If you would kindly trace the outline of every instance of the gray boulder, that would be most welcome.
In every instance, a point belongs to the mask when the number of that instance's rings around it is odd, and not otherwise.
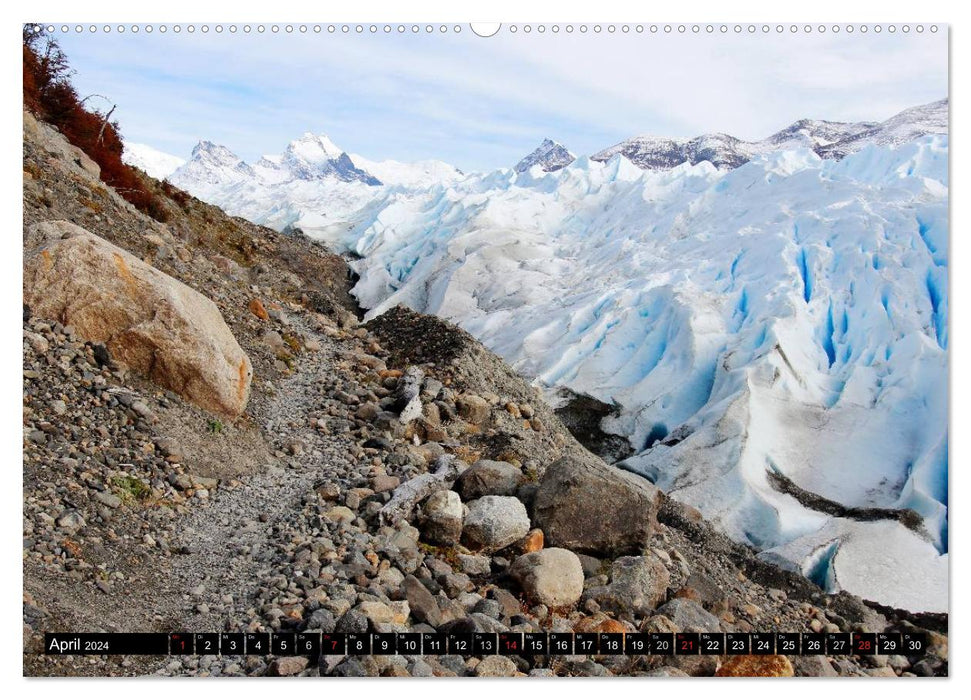
[[[651,554],[646,556],[629,556],[618,559],[612,564],[610,584],[602,589],[595,597],[602,609],[612,612],[621,617],[629,619],[647,616],[665,599],[670,579],[668,571],[661,561]]]
[[[412,617],[419,622],[426,623],[433,627],[438,627],[442,622],[442,613],[434,596],[416,577],[409,575],[404,580],[402,589],[408,603]]]
[[[550,545],[594,555],[614,556],[628,554],[639,554],[646,549],[656,526],[656,517],[662,493],[647,480],[610,466],[594,458],[583,459],[566,455],[548,467],[537,491],[534,506],[534,518]]]
[[[407,423],[420,417],[422,413],[422,405],[420,397],[421,388],[424,375],[421,369],[417,367],[409,367],[400,379],[394,395],[392,409],[399,414],[399,420],[403,423]]]
[[[491,574],[490,560],[488,556],[464,554],[458,554],[458,559],[459,567],[464,574],[471,576],[483,576]]]
[[[504,496],[485,496],[468,504],[469,511],[465,521],[462,538],[464,543],[471,548],[491,552],[496,551],[512,544],[526,536],[530,528],[530,521],[524,506],[517,498]]]
[[[511,677],[517,675],[517,668],[515,662],[507,656],[501,656],[495,655],[484,658],[475,668],[475,675],[479,677]]]
[[[436,492],[429,496],[423,508],[420,524],[423,539],[433,544],[447,546],[455,545],[460,539],[463,527],[463,511],[462,502],[458,494],[448,489]]]
[[[682,633],[720,632],[720,621],[696,602],[685,598],[677,598],[667,602],[656,610],[657,614],[662,615],[671,620]]]

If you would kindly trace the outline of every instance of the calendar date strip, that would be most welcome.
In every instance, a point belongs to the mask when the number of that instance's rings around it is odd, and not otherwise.
[[[758,633],[561,633],[557,632],[449,633],[190,633],[97,633],[47,632],[45,636],[45,653],[49,655],[143,655],[176,656],[181,655],[264,656],[379,655],[440,655],[453,654],[467,656],[509,655],[526,656],[601,655],[829,655],[902,655],[910,657],[923,655],[927,646],[927,635],[919,633]]]

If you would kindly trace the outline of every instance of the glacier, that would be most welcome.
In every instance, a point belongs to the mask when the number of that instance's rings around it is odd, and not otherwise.
[[[133,142],[125,142],[122,155],[122,159],[125,164],[139,168],[152,177],[162,181],[186,163],[185,159],[164,152],[145,144]]]
[[[550,173],[540,166],[430,178],[424,175],[377,187],[358,182],[282,180],[245,174],[237,161],[221,153],[222,182],[182,183],[231,212],[280,229],[296,228],[351,256],[359,279],[353,291],[371,318],[398,303],[455,321],[537,383],[554,402],[561,388],[619,407],[601,427],[630,441],[634,454],[617,465],[646,477],[677,499],[696,506],[722,531],[759,549],[765,559],[803,573],[832,591],[844,589],[868,599],[913,611],[948,610],[948,136],[908,131],[907,137],[860,142],[853,131],[853,147],[839,160],[826,158],[796,138],[727,170],[706,161],[642,170],[618,152],[602,162],[586,156]]]
[[[356,294],[371,317],[398,303],[454,320],[544,387],[564,387],[622,408],[603,428],[628,438],[637,453],[621,465],[652,480],[674,497],[696,506],[723,531],[762,550],[766,557],[800,570],[818,545],[839,542],[830,585],[909,610],[942,611],[947,605],[947,137],[933,135],[894,149],[871,146],[838,161],[824,161],[808,149],[775,153],[724,173],[707,163],[644,172],[617,155],[603,166],[584,158],[556,173],[491,174],[411,198],[392,198],[347,234],[327,241],[358,254]],[[776,489],[766,475],[777,470],[804,490],[855,509],[913,509],[923,517],[918,533],[895,521],[833,518]],[[875,582],[872,571],[909,572],[919,563],[920,577],[894,574],[894,583]]]

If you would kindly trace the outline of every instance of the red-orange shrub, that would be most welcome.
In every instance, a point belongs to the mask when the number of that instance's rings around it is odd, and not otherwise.
[[[109,121],[109,116],[95,109],[87,109],[70,81],[71,70],[65,56],[54,39],[33,31],[33,25],[25,25],[23,35],[23,92],[24,106],[55,127],[74,145],[83,151],[100,166],[102,180],[138,209],[161,221],[168,219],[168,212],[155,195],[147,189],[134,170],[121,160],[123,146],[117,121]]]

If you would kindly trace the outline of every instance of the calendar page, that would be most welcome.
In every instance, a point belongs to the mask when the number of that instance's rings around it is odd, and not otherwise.
[[[949,528],[949,26],[941,23],[696,22],[167,22],[49,21],[23,24],[23,674],[29,676],[298,677],[920,677],[948,675]]]

